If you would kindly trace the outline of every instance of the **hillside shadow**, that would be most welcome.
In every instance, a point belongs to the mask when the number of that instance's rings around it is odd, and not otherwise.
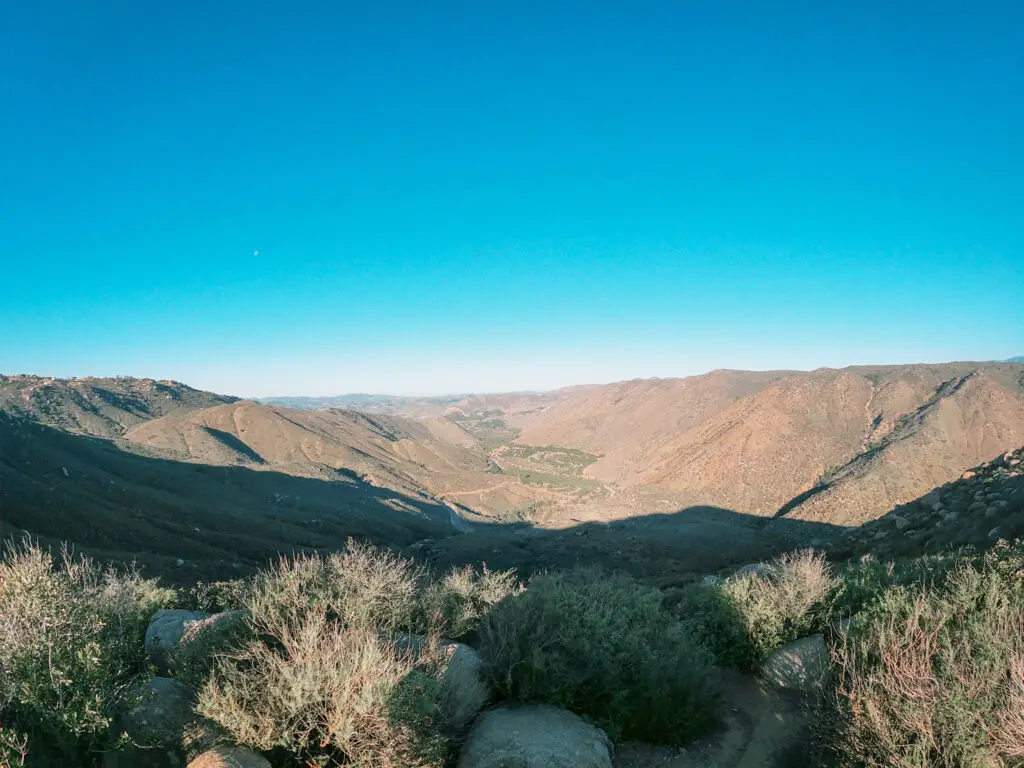
[[[415,544],[408,551],[439,567],[485,562],[492,569],[516,568],[522,574],[584,566],[624,572],[665,587],[681,585],[701,575],[718,571],[734,565],[770,559],[781,552],[830,540],[846,529],[826,523],[792,520],[777,531],[771,519],[708,505],[697,505],[666,513],[658,513],[604,522],[587,522],[556,530],[537,528],[525,523],[484,525],[476,524],[474,534]]]
[[[349,472],[338,472],[331,481],[239,466],[213,466],[142,455],[124,450],[109,440],[74,434],[0,414],[0,537],[27,532],[49,545],[68,540],[83,552],[110,561],[137,560],[148,572],[180,583],[237,576],[282,552],[339,549],[350,536],[398,547],[453,534],[449,509],[441,503],[366,484]]]
[[[336,550],[351,536],[396,549],[438,568],[484,562],[493,569],[515,568],[525,575],[539,571],[589,565],[626,572],[667,587],[737,563],[766,559],[783,550],[832,535],[841,528],[821,523],[788,521],[785,538],[773,532],[768,519],[710,506],[694,506],[675,511],[606,522],[587,522],[554,531],[520,523],[462,521],[467,533],[458,533],[452,525],[452,510],[444,503],[367,484],[350,470],[333,471],[327,480],[241,466],[213,466],[142,455],[123,449],[109,440],[73,434],[0,414],[0,537],[28,532],[52,547],[68,540],[81,552],[112,562],[136,560],[147,572],[179,585],[240,576],[283,553]]]

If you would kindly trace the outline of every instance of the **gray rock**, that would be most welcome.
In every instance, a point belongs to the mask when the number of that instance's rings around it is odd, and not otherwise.
[[[441,698],[441,709],[443,728],[448,735],[456,737],[464,735],[465,731],[492,697],[493,691],[488,680],[485,663],[476,651],[468,645],[451,641],[442,641],[432,647],[427,637],[395,632],[394,639],[395,647],[401,651],[409,651],[418,656],[433,651],[438,655],[440,663],[444,663],[444,671],[441,680],[443,691]]]
[[[880,531],[875,534],[873,538],[877,541],[879,541],[887,537],[888,533],[885,531]]]
[[[897,530],[902,531],[910,525],[910,521],[903,517],[899,515],[890,515],[889,517],[894,524]]]
[[[920,498],[918,503],[922,506],[928,509],[934,509],[940,505],[941,501],[941,493],[937,490],[933,490]]]
[[[1001,527],[998,526],[993,528],[989,531],[987,535],[988,539],[995,541],[1003,535]]]
[[[968,511],[972,513],[980,512],[986,508],[986,505],[984,501],[975,501],[968,507]]]
[[[190,625],[210,618],[211,614],[202,612],[174,609],[157,611],[151,619],[145,635],[145,645],[151,657],[158,665],[166,667],[171,652],[176,647]]]
[[[956,521],[959,517],[959,512],[956,510],[952,510],[943,515],[943,519],[948,522]]]
[[[574,714],[556,707],[540,704],[502,705],[481,715],[470,732],[458,760],[458,768],[612,768],[610,742],[605,733]]]
[[[153,677],[140,689],[136,691],[137,703],[122,717],[121,728],[138,749],[149,750],[151,755],[166,753],[167,761],[161,754],[161,761],[173,765],[183,764],[183,759],[179,756],[184,730],[196,717],[192,705],[191,692],[186,686],[171,678]]]
[[[189,763],[187,768],[271,768],[271,764],[262,756],[246,748],[237,746],[221,746],[204,753]]]
[[[806,691],[812,690],[820,686],[828,671],[830,660],[829,652],[822,634],[817,634],[790,642],[769,655],[762,665],[761,674],[764,679],[779,688]]]

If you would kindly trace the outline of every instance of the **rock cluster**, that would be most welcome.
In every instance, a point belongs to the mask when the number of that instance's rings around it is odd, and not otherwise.
[[[959,479],[934,489],[917,500],[897,507],[885,516],[849,531],[832,545],[835,555],[844,556],[872,553],[882,557],[922,554],[969,545],[982,549],[1001,539],[1009,540],[1024,536],[1024,448],[1007,452],[981,465],[964,472]]]

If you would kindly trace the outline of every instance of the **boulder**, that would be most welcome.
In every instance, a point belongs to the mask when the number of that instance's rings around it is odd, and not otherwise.
[[[941,504],[941,493],[937,490],[933,490],[920,498],[919,504],[925,508],[933,510]]]
[[[156,612],[151,619],[145,635],[145,645],[153,661],[162,667],[166,668],[171,651],[176,647],[190,624],[208,619],[212,615],[207,613],[177,609],[167,609]]]
[[[239,610],[210,614],[200,612],[177,610],[158,611],[151,621],[146,634],[146,644],[152,659],[162,671],[174,670],[176,662],[175,656],[188,646],[198,641],[209,639],[213,642],[217,636],[234,626],[246,613]]]
[[[890,519],[894,524],[897,530],[901,531],[905,529],[910,525],[910,521],[903,517],[899,515],[889,515]]]
[[[114,731],[115,734],[126,733],[129,743],[117,745],[103,754],[102,768],[185,768],[186,762],[181,736],[196,717],[192,710],[191,696],[187,687],[170,678],[154,677],[134,693],[137,700],[130,711],[121,715]]]
[[[823,635],[819,633],[787,643],[768,656],[761,666],[761,674],[764,679],[780,689],[807,691],[817,688],[825,678],[830,664],[830,655]]]
[[[553,706],[541,704],[503,705],[481,714],[470,732],[458,759],[458,768],[611,768],[611,745],[605,733],[573,713]]]
[[[441,705],[443,728],[449,736],[461,736],[492,697],[492,690],[486,675],[485,664],[477,652],[470,646],[457,642],[441,640],[434,648],[444,666],[444,671],[441,679],[443,690]],[[394,640],[397,649],[410,651],[418,656],[430,650],[430,644],[427,637],[396,632]]]
[[[221,746],[204,753],[189,763],[187,768],[271,768],[271,763],[261,755],[246,748],[235,746]]]
[[[123,720],[123,729],[134,743],[144,746],[169,745],[178,745],[186,726],[196,718],[192,705],[192,696],[189,688],[176,680],[164,677],[152,677],[137,693],[138,700],[130,711],[125,714]]]

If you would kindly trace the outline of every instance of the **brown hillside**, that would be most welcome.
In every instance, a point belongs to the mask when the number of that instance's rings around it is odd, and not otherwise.
[[[202,409],[236,400],[235,398],[194,389],[178,382],[126,377],[65,379],[34,376],[0,376],[0,410],[69,432],[110,438],[119,436],[134,426],[148,420],[179,412]]]
[[[638,467],[649,463],[652,450],[660,443],[686,432],[740,399],[790,374],[786,372],[752,372],[724,370],[687,378],[635,380],[577,390],[556,404],[511,423],[524,425],[517,442],[532,445],[558,445],[581,449],[599,457],[587,470],[587,475],[603,482],[631,486]]]
[[[787,512],[790,518],[853,525],[873,519],[897,505],[904,504],[947,482],[992,456],[1024,443],[1024,399],[1019,392],[1005,387],[984,371],[967,375],[948,387],[946,391],[914,412],[907,414],[877,446],[839,470],[828,485]]]
[[[794,498],[815,488],[834,471],[884,444],[892,444],[859,480],[804,504],[806,519],[847,522],[873,518],[898,503],[950,479],[967,467],[1022,442],[1020,412],[1024,405],[1024,366],[1004,364],[954,363],[937,365],[869,366],[791,374],[718,371],[689,379],[626,382],[585,390],[543,411],[524,426],[517,443],[569,445],[604,454],[586,473],[621,490],[664,491],[680,506],[708,504],[769,517]],[[917,412],[924,407],[928,418],[918,425]]]
[[[241,401],[185,414],[176,414],[141,424],[124,434],[126,440],[185,460],[215,465],[251,464],[299,475],[326,477],[345,469],[378,484],[408,492],[446,486],[448,474],[462,481],[487,472],[489,464],[483,452],[473,447],[472,438],[456,425],[424,423],[382,414],[371,415],[340,409],[302,411],[247,401]]]

